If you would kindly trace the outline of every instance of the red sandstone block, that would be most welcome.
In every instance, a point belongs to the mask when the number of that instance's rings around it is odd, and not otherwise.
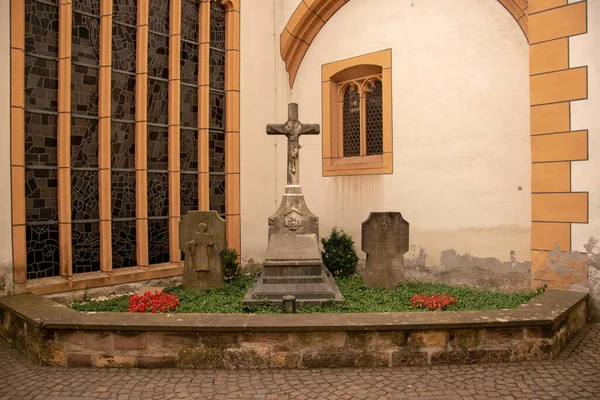
[[[146,334],[142,333],[127,334],[123,333],[114,333],[114,350],[144,350],[148,348],[148,343]]]
[[[73,353],[69,353],[71,354],[67,354],[67,366],[70,367],[90,367],[92,366],[91,355],[89,354]]]
[[[488,328],[485,332],[485,339],[486,341],[502,343],[500,342],[506,342],[514,340],[522,340],[524,337],[524,332],[523,328]]]
[[[87,331],[85,335],[86,345],[88,349],[93,350],[111,350],[113,347],[113,342],[112,335],[107,332],[93,332]]]
[[[420,348],[429,347],[445,347],[447,338],[447,331],[438,331],[433,330],[429,331],[419,331],[411,332],[408,340],[408,344],[414,347]]]
[[[535,339],[552,338],[553,336],[553,331],[551,327],[529,327],[525,329],[525,337],[528,339]]]
[[[105,368],[133,368],[134,364],[134,357],[129,355],[116,355],[102,354],[96,356],[95,363],[96,367]]]
[[[84,344],[86,340],[85,336],[85,332],[80,330],[72,330],[68,331],[55,331],[55,338],[56,342],[61,343],[67,343]]]

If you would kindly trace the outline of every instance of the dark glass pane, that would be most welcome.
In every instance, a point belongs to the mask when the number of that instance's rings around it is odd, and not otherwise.
[[[74,274],[98,271],[100,270],[100,235],[98,222],[87,222],[83,223],[72,223],[72,266]]]
[[[152,79],[148,79],[148,122],[167,125],[168,123],[168,82]]]
[[[180,123],[182,127],[198,128],[198,88],[184,85],[180,85],[181,95],[181,103],[180,101],[181,110]]]
[[[27,263],[27,279],[33,279],[49,277],[60,276],[59,241],[58,224],[52,225],[42,225],[26,226],[26,233]]]
[[[58,7],[45,4],[30,0],[26,0],[25,5],[25,52],[32,53],[58,58]]]
[[[137,11],[136,0],[113,0],[113,20],[131,25],[137,25]]]
[[[165,263],[170,261],[169,242],[169,238],[168,219],[155,220],[148,220],[148,227],[149,231],[148,234],[149,264],[156,264]]]
[[[367,155],[372,155],[383,154],[383,130],[382,107],[382,82],[376,79],[373,84],[369,86],[369,90],[366,95],[366,139]]]
[[[113,121],[111,125],[111,162],[112,168],[135,169],[135,123],[127,123],[115,122]]]
[[[217,2],[211,4],[210,17],[210,46],[212,47],[219,48],[225,50],[226,29],[226,25],[225,21],[226,11],[225,7]]]
[[[98,168],[98,121],[94,119],[81,118],[71,117],[71,166],[75,168]]]
[[[209,126],[212,128],[225,129],[225,94],[211,92],[209,100],[210,102],[210,115]]]
[[[127,221],[112,221],[112,247],[113,269],[135,266],[137,265],[136,256],[136,220],[131,220]]]
[[[74,11],[80,11],[88,13],[100,17],[100,0],[76,0],[72,2]]]
[[[198,42],[199,27],[198,23],[199,17],[199,4],[197,1],[189,0],[182,0],[181,5],[182,5],[181,20],[181,28],[182,38],[189,41]]]
[[[225,52],[219,50],[211,49],[210,52],[210,87],[215,89],[224,90],[225,88]]]
[[[111,112],[113,118],[135,122],[135,109],[136,97],[135,99],[136,80],[135,76],[113,71],[111,75],[111,83],[112,103]]]
[[[165,34],[169,34],[169,5],[170,1],[166,0],[149,0],[149,30]]]
[[[198,171],[198,131],[190,129],[180,129],[180,171]]]
[[[75,114],[98,116],[98,68],[72,64],[72,70],[71,93],[71,102],[72,112]]]
[[[211,174],[209,178],[209,198],[210,210],[215,210],[221,214],[223,214],[226,212],[225,207],[225,174]]]
[[[151,33],[149,35],[148,64],[148,73],[150,77],[156,77],[165,79],[169,78],[168,58],[169,52],[169,39],[170,38]]]
[[[98,199],[99,195],[98,170],[71,170],[71,182],[72,220],[87,220],[99,218],[99,211]]]
[[[25,112],[25,165],[40,166],[57,166],[57,117],[53,115],[41,114],[37,114]]]
[[[34,110],[57,111],[58,107],[58,62],[26,55],[25,60],[25,107],[29,110]]]
[[[180,192],[181,216],[185,216],[189,210],[198,210],[198,173],[181,173],[180,178]]]
[[[26,222],[41,221],[58,221],[58,188],[57,170],[43,169],[25,170],[25,186],[26,208]]]
[[[100,19],[96,17],[92,17],[75,12],[73,12],[72,41],[72,62],[82,62],[94,65],[98,65],[99,59],[99,25]],[[79,1],[75,1],[75,5],[79,3]],[[96,0],[94,3],[98,3]]]
[[[115,69],[131,72],[135,72],[136,68],[136,28],[126,26],[118,24],[113,24],[112,35],[112,67]]]
[[[158,173],[148,172],[147,178],[148,180],[148,217],[167,217],[169,214],[168,187],[169,189],[168,173]]]
[[[187,42],[181,42],[181,78],[182,82],[191,84],[196,85],[198,84],[198,53],[199,45],[191,44]]]
[[[120,171],[116,172],[114,170],[111,174],[111,210],[112,218],[136,218],[136,193],[135,189],[136,185],[136,176],[135,171]]]
[[[360,156],[360,95],[357,87],[353,85],[345,89],[343,100],[343,156],[346,157]]]
[[[209,144],[209,172],[225,172],[225,133],[221,131],[210,131]]]
[[[168,170],[168,132],[166,128],[161,128],[150,126],[148,128],[148,138],[147,142],[148,150],[148,155],[147,168],[150,170]]]

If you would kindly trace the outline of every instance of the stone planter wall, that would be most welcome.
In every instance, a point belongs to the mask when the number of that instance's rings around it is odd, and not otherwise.
[[[556,356],[569,340],[586,322],[586,294],[559,290],[552,290],[514,310],[408,313],[282,315],[236,315],[89,313],[76,312],[35,295],[23,295],[0,299],[0,334],[40,364],[75,367],[127,367],[154,368],[158,367],[243,369],[254,368],[387,367],[406,365],[416,366],[449,363],[476,363],[550,359]]]

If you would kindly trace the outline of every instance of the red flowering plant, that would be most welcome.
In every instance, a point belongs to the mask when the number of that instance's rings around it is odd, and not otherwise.
[[[410,303],[411,307],[416,308],[426,308],[432,310],[443,309],[452,304],[456,303],[456,299],[449,296],[447,292],[442,295],[436,293],[430,296],[415,294],[413,296]]]
[[[180,304],[180,299],[175,295],[156,291],[155,293],[147,292],[140,296],[137,292],[129,298],[129,303],[128,312],[150,312],[154,313],[171,312]]]

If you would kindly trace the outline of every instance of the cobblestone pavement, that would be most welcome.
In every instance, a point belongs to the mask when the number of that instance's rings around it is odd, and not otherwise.
[[[412,367],[389,369],[323,369],[319,370],[209,371],[169,369],[155,370],[131,369],[73,369],[37,366],[0,338],[0,399],[69,399],[76,400],[99,399],[183,399],[188,398],[211,399],[301,399],[312,398],[335,399],[381,399],[404,398],[443,399],[533,398],[538,399],[558,399],[600,398],[600,325],[589,325],[583,329],[555,361],[478,365],[452,365],[436,367]]]

